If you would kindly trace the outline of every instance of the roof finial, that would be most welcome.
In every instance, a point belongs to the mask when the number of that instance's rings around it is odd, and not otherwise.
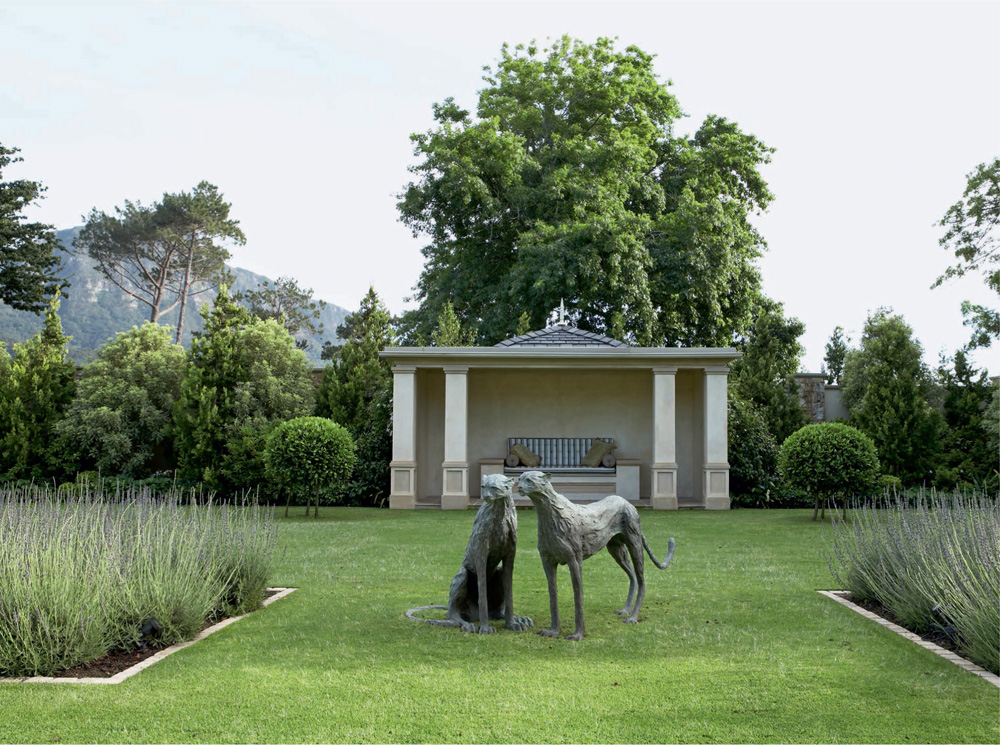
[[[559,314],[559,320],[558,325],[566,325],[566,314],[564,300],[562,297],[560,301]]]

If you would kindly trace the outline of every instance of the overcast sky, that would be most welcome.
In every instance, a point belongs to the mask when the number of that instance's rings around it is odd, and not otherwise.
[[[422,267],[422,242],[397,221],[396,196],[410,179],[406,167],[414,162],[408,135],[431,127],[431,104],[450,96],[474,110],[483,65],[495,62],[501,45],[570,35],[587,41],[610,35],[656,55],[655,66],[689,116],[677,130],[692,133],[708,113],[724,115],[778,150],[763,173],[777,199],[757,223],[771,247],[761,264],[765,291],[806,324],[804,368],[818,372],[829,335],[840,324],[857,340],[868,312],[890,305],[912,325],[932,365],[968,340],[959,309],[962,299],[997,305],[979,277],[969,277],[932,291],[928,288],[953,258],[938,246],[937,222],[962,193],[968,171],[1000,154],[1000,3],[754,2],[460,2],[57,3],[0,1],[0,143],[21,148],[24,161],[3,176],[39,180],[48,187],[47,197],[29,216],[67,229],[93,208],[109,211],[127,199],[150,202],[208,179],[224,192],[249,241],[234,253],[233,264],[273,277],[291,275],[324,299],[353,310],[371,283],[393,312],[401,312]],[[1000,352],[995,348],[976,359],[1000,373]]]

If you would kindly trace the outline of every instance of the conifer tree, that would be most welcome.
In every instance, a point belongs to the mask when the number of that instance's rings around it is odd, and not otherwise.
[[[374,289],[370,287],[357,312],[349,315],[337,333],[345,342],[335,360],[325,368],[317,397],[317,414],[331,419],[349,430],[357,445],[357,459],[348,490],[348,497],[354,504],[380,504],[388,494],[391,450],[392,375],[390,365],[377,354],[395,341],[390,315]]]
[[[13,344],[14,358],[12,362],[0,362],[0,376],[8,380],[0,393],[0,420],[6,427],[0,431],[0,469],[20,478],[44,478],[61,472],[62,459],[56,441],[56,427],[72,399],[74,387],[74,367],[67,359],[66,345],[70,338],[64,335],[58,313],[60,299],[58,291],[46,309],[43,327],[38,334],[24,343]],[[9,372],[4,376],[3,368],[9,366]]]
[[[471,330],[463,330],[461,322],[457,316],[451,301],[446,301],[438,318],[437,328],[432,334],[433,345],[440,347],[449,347],[472,346],[475,335]]]
[[[850,351],[846,358],[843,379],[843,397],[854,425],[874,441],[884,473],[900,478],[906,484],[921,484],[933,478],[933,467],[939,447],[940,415],[931,405],[933,386],[929,371],[921,360],[922,348],[903,318],[886,309],[880,309],[867,319],[858,349]]]
[[[181,471],[188,478],[202,481],[214,488],[223,490],[250,488],[264,479],[263,440],[270,426],[280,421],[310,414],[313,406],[313,390],[309,366],[304,353],[295,348],[294,340],[278,321],[258,319],[233,300],[223,284],[213,306],[203,305],[204,330],[192,340],[188,370],[175,411],[176,443]],[[248,468],[232,461],[249,457],[255,461]],[[242,474],[239,480],[232,478],[237,473]]]

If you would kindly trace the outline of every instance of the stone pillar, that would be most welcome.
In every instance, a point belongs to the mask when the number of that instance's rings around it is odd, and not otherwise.
[[[469,498],[468,478],[469,468],[467,450],[468,413],[467,400],[467,389],[468,367],[445,366],[445,411],[444,460],[442,464],[442,509],[467,509]]]
[[[677,509],[676,416],[676,366],[653,367],[654,382],[653,389],[653,456],[651,505],[655,509]]]
[[[415,509],[416,499],[416,370],[415,366],[396,365],[393,369],[393,430],[390,495],[390,509]]]
[[[705,437],[704,448],[705,458],[703,483],[706,509],[730,509],[729,486],[727,396],[728,366],[705,367],[704,396],[704,431]]]

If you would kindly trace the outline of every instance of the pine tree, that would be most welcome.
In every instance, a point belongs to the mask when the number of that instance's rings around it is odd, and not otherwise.
[[[826,353],[824,359],[825,364],[826,380],[827,384],[839,384],[843,373],[843,369],[848,349],[849,338],[845,337],[843,327],[836,326],[825,349]]]
[[[462,325],[454,310],[451,301],[446,301],[438,318],[437,328],[432,334],[433,345],[440,347],[450,347],[471,346],[475,337],[475,332],[463,330]]]
[[[997,468],[997,452],[989,446],[988,437],[983,428],[985,410],[992,396],[992,389],[986,370],[977,370],[967,359],[965,352],[961,350],[956,353],[951,370],[943,367],[939,371],[944,390],[943,416],[945,425],[942,436],[942,457],[936,473],[935,483],[940,488],[952,488],[958,486],[974,486],[985,487],[988,482],[994,479]]]

